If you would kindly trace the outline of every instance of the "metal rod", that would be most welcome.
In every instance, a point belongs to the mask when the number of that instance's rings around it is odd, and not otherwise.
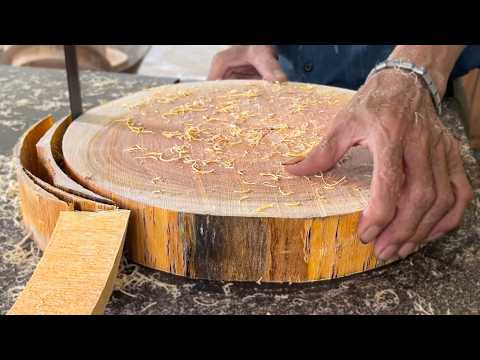
[[[64,45],[65,61],[66,67],[69,96],[72,118],[75,119],[80,116],[83,112],[82,106],[81,91],[79,76],[79,72],[75,45]]]

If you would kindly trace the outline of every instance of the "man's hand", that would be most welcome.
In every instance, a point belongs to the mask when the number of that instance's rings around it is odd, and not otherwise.
[[[303,161],[285,168],[294,175],[309,175],[328,170],[354,145],[366,145],[373,155],[374,169],[371,187],[371,199],[363,214],[359,227],[360,237],[364,243],[375,242],[375,254],[383,260],[405,257],[413,252],[424,242],[434,240],[460,224],[466,207],[473,197],[473,192],[465,173],[457,142],[446,130],[437,115],[429,92],[416,76],[397,70],[384,70],[371,77],[354,97],[348,107],[337,115],[334,128],[330,131],[323,143],[319,146]]]
[[[273,47],[268,45],[243,45],[241,46],[233,46],[216,54],[213,59],[208,79],[209,80],[240,79],[263,79],[269,81],[278,81],[282,82],[288,79],[282,69],[277,56]]]

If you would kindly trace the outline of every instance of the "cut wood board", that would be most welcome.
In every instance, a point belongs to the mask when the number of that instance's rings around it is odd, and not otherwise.
[[[129,217],[129,211],[119,210],[120,211],[90,212],[61,212],[50,242],[32,277],[8,314],[13,315],[94,315],[103,314],[109,298],[112,292],[120,261]]]
[[[19,186],[19,190],[20,206],[22,214],[23,222],[28,232],[32,233],[32,237],[39,247],[43,250],[46,246],[54,229],[56,222],[61,211],[73,210],[73,204],[62,200],[38,185],[32,180],[31,176],[40,177],[48,176],[45,168],[38,159],[35,146],[39,139],[50,129],[54,122],[53,118],[49,116],[42,119],[30,127],[21,138],[15,150],[17,160],[16,169]]]
[[[121,207],[133,211],[127,242],[129,254],[134,261],[153,268],[189,277],[222,280],[281,282],[301,282],[334,278],[368,270],[384,264],[375,259],[372,245],[364,245],[359,241],[357,230],[360,213],[367,204],[373,164],[367,148],[355,148],[331,172],[306,178],[292,177],[285,172],[282,163],[298,155],[304,155],[322,140],[336,115],[350,100],[355,92],[331,87],[291,83],[281,85],[260,81],[219,81],[165,86],[144,91],[92,109],[74,121],[65,132],[62,145],[66,170],[71,177],[90,190],[113,201]]]
[[[73,206],[73,210],[82,211],[92,211],[92,212],[118,209],[116,206],[94,201],[70,193],[54,186],[35,176],[26,169],[23,169],[27,176],[31,179],[33,183],[57,198]]]
[[[105,204],[114,205],[112,201],[96,194],[80,185],[65,174],[60,166],[63,161],[63,156],[61,146],[61,141],[66,130],[72,121],[71,115],[55,123],[42,137],[37,143],[36,146],[38,160],[42,163],[48,174],[48,182],[60,189],[64,190],[68,192],[96,202],[100,202]]]
[[[17,178],[19,185],[19,190],[20,204],[23,222],[28,232],[32,234],[32,237],[40,249],[44,250],[49,242],[59,216],[62,211],[73,211],[74,207],[72,203],[68,203],[63,201],[34,183],[30,177],[25,172],[22,167],[17,170]]]
[[[69,193],[46,182],[49,178],[49,173],[44,165],[37,156],[36,144],[55,124],[53,117],[49,116],[31,126],[21,138],[15,149],[16,157],[18,161],[16,165],[17,169],[17,180],[19,184],[19,196],[23,222],[28,231],[32,233],[32,238],[43,251],[48,243],[59,215],[61,211],[76,210],[88,211],[111,210],[116,209],[115,206],[94,201]]]

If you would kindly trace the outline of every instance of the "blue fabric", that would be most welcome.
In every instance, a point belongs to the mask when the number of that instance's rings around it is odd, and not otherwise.
[[[290,81],[315,83],[340,87],[356,90],[364,83],[372,68],[378,63],[387,59],[396,45],[276,45],[282,67],[286,72]],[[455,78],[464,75],[474,68],[480,68],[480,45],[469,45],[464,51],[452,71],[451,78]]]

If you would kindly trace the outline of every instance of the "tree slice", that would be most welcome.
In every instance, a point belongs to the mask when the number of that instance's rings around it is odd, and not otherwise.
[[[147,266],[185,276],[222,280],[305,281],[325,279],[363,271],[379,265],[373,255],[373,246],[361,244],[356,233],[359,215],[367,203],[372,167],[372,158],[365,148],[354,148],[333,171],[306,178],[292,177],[284,171],[282,163],[307,153],[323,139],[336,114],[352,99],[352,91],[323,86],[292,83],[279,85],[261,81],[225,81],[175,85],[146,90],[88,111],[69,126],[62,141],[66,171],[86,188],[112,200],[121,207],[132,210],[132,225],[129,231],[128,246],[130,256],[136,261]]]

